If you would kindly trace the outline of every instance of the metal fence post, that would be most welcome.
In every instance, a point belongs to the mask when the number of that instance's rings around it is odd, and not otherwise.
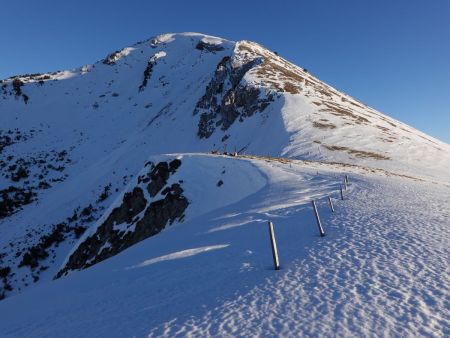
[[[334,207],[332,203],[331,197],[329,195],[328,199],[331,210],[332,212],[336,211],[334,209]]]
[[[272,250],[274,265],[275,270],[279,270],[280,268],[279,259],[278,254],[276,241],[275,236],[273,223],[269,221],[268,223],[269,227],[269,232]]]
[[[319,215],[316,205],[315,201],[313,200],[312,199],[312,203],[316,219],[320,234],[321,237],[325,236],[325,233],[322,226]]]

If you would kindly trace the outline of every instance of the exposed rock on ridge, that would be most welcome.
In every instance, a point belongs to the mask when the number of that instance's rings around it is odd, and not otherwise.
[[[69,270],[84,269],[108,258],[143,240],[160,232],[167,224],[171,224],[176,220],[181,220],[189,203],[187,199],[183,194],[183,190],[180,183],[167,184],[168,179],[174,174],[181,164],[181,160],[175,159],[170,162],[161,162],[157,164],[147,163],[150,169],[147,173],[138,177],[137,184],[132,191],[125,193],[121,205],[113,209],[104,222],[97,228],[95,232],[84,240],[71,255],[66,265],[57,273],[56,278],[66,274]],[[160,192],[162,198],[152,201]],[[145,192],[149,192],[147,198]]]
[[[273,94],[264,95],[259,88],[246,84],[243,80],[246,73],[256,65],[261,62],[260,58],[256,58],[239,62],[234,58],[226,56],[218,63],[214,75],[207,87],[204,95],[197,103],[193,113],[194,115],[201,114],[200,117],[197,134],[200,138],[208,138],[213,134],[217,127],[226,130],[234,123],[237,118],[241,121],[246,117],[252,116],[255,112],[262,112],[269,104],[273,99]]]

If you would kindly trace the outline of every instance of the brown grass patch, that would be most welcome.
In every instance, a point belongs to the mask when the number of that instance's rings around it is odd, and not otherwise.
[[[313,127],[321,129],[334,129],[337,127],[333,124],[329,123],[323,123],[316,121],[314,121],[312,125],[313,125]]]
[[[366,124],[370,123],[370,121],[362,116],[356,115],[350,110],[332,103],[323,101],[325,102],[322,103],[329,109],[323,109],[320,111],[327,111],[337,116],[342,116],[351,118],[355,123],[360,124]]]
[[[299,94],[301,91],[298,85],[299,83],[304,81],[303,77],[295,72],[284,67],[271,61],[270,58],[265,57],[262,63],[255,68],[255,74],[264,82],[269,84],[273,88],[280,92],[287,92],[293,94]],[[283,83],[279,84],[274,81],[279,81]],[[245,47],[243,48],[250,51],[251,50]]]
[[[284,82],[284,91],[288,92],[292,94],[299,94],[300,92],[300,91],[299,87],[296,86],[290,82],[286,82],[285,84]]]
[[[377,153],[354,149],[343,146],[327,145],[323,144],[323,146],[329,150],[336,151],[344,151],[357,157],[362,158],[371,158],[379,160],[390,160],[390,158],[384,155],[380,154]]]
[[[350,105],[351,104],[357,107],[364,109],[365,107],[361,105],[354,102],[350,101]]]
[[[332,95],[328,92],[322,89],[316,89],[319,93],[328,97],[332,97]]]
[[[392,126],[395,127],[397,127],[397,125],[391,122],[386,119],[384,119],[385,121],[386,122]]]
[[[263,83],[263,84],[267,84],[270,85],[271,88],[274,89],[279,92],[283,92],[283,88],[281,87],[280,83],[275,82],[273,81],[269,81],[265,80]]]
[[[391,130],[387,128],[379,125],[376,125],[377,128],[385,132],[389,132]]]
[[[367,172],[378,173],[383,174],[387,176],[394,176],[425,182],[424,179],[403,174],[388,171],[384,169],[364,166],[348,163],[331,161],[315,160],[302,160],[296,159],[275,157],[254,155],[252,154],[241,154],[237,156],[243,158],[266,160],[264,161],[269,162],[275,161],[284,164],[303,164],[315,164],[328,166],[329,165],[347,168],[352,168],[359,169],[363,170]],[[429,181],[435,184],[441,184],[445,186],[450,188],[450,185]],[[314,143],[322,144],[321,142],[315,140]]]
[[[262,76],[273,75],[270,73],[273,73],[277,75],[277,76],[284,77],[284,80],[290,80],[294,82],[303,82],[305,79],[301,76],[298,74],[279,65],[270,61],[266,58],[265,58],[262,64],[258,67],[257,74]]]
[[[256,54],[254,50],[251,48],[250,48],[249,44],[248,44],[244,42],[240,42],[238,46],[238,50],[242,51],[246,51],[252,54],[254,53]]]
[[[395,142],[391,139],[388,139],[380,137],[377,137],[378,139],[384,142],[387,142],[392,143]]]

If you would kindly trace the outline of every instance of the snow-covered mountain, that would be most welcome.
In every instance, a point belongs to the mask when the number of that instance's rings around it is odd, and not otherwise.
[[[432,229],[448,234],[450,202],[450,146],[383,114],[325,84],[301,68],[256,43],[247,41],[235,42],[195,33],[161,35],[109,54],[104,60],[73,70],[11,77],[0,82],[0,296],[8,298],[0,302],[1,329],[8,336],[115,335],[258,335],[341,332],[368,335],[403,333],[394,325],[400,313],[414,323],[403,332],[411,335],[421,325],[427,328],[422,334],[449,332],[449,323],[438,309],[449,305],[440,299],[449,282],[445,260],[449,253],[445,235],[436,237]],[[321,302],[338,303],[344,299],[327,293],[307,304],[297,296],[286,302],[295,285],[306,294],[314,288],[303,283],[301,269],[305,270],[307,284],[321,281],[316,274],[329,276],[327,292],[339,292],[330,287],[357,288],[341,292],[345,299],[359,297],[359,309],[324,307],[324,311],[349,321],[357,315],[351,324],[298,325],[277,323],[260,301],[272,302],[279,313],[319,311]],[[337,201],[340,212],[324,214],[332,227],[326,239],[334,252],[316,238],[309,207],[311,199],[318,199],[319,210],[327,207],[327,196],[336,197],[344,173],[351,175],[347,201]],[[429,277],[443,280],[428,291],[399,288],[398,294],[386,299],[369,290],[359,290],[376,282],[380,289],[415,276],[413,269],[422,269],[428,258],[436,265],[419,281],[428,287]],[[285,269],[278,277],[272,276],[266,226],[267,219],[279,223]],[[382,305],[373,313],[364,303],[368,301],[389,302],[397,297],[406,303],[388,324],[383,321]],[[270,298],[279,277],[287,283],[291,275],[293,285],[284,286],[279,299]],[[405,232],[397,252],[388,238],[400,229]],[[402,250],[418,259],[399,258],[393,263],[382,260]],[[127,299],[131,299],[123,323],[109,324],[119,314]],[[24,323],[20,313],[29,304],[42,304],[29,311],[30,322]],[[106,314],[101,325],[91,319],[100,307]],[[429,312],[439,314],[426,325],[417,318]],[[42,324],[50,317],[63,321],[65,325]],[[266,325],[262,332],[245,322],[247,314],[253,325]],[[333,272],[317,270],[322,263],[329,264]],[[385,264],[387,278],[375,281]],[[419,201],[427,205],[432,199],[438,205],[421,209]],[[366,315],[373,319],[365,329],[361,321]],[[346,278],[345,269],[358,275],[356,280]],[[366,226],[372,227],[366,238],[352,231],[367,232]],[[360,257],[364,244],[374,249]],[[418,302],[421,306],[416,313],[408,312]],[[222,293],[215,289],[222,283],[227,284]],[[192,304],[205,308],[189,312]],[[421,241],[435,247],[424,250]],[[421,232],[410,222],[420,222]],[[321,249],[336,257],[322,256]],[[236,308],[236,318],[227,309]],[[141,293],[151,301],[139,300]],[[300,323],[310,321],[306,315]],[[218,155],[225,152],[238,156]]]

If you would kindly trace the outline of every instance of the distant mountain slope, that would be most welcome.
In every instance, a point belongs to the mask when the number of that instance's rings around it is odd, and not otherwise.
[[[161,35],[109,54],[104,60],[72,70],[19,76],[0,81],[0,170],[0,295],[14,294],[33,284],[53,278],[86,229],[97,229],[109,215],[114,201],[122,201],[151,156],[166,153],[210,152],[215,150],[257,155],[353,164],[446,184],[450,181],[450,146],[432,138],[361,103],[327,85],[308,73],[254,42],[245,41],[235,42],[195,33]],[[165,218],[166,224],[175,218]]]

